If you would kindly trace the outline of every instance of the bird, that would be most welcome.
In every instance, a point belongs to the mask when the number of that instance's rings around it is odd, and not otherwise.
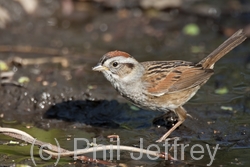
[[[103,55],[97,64],[92,70],[102,72],[105,77],[120,94],[135,105],[141,108],[156,111],[163,111],[165,112],[171,110],[178,116],[178,122],[171,128],[159,139],[155,142],[162,142],[178,127],[184,122],[188,115],[183,105],[193,97],[203,84],[204,85],[214,73],[214,64],[230,51],[240,44],[247,38],[243,30],[241,29],[236,32],[206,57],[197,63],[182,60],[158,61],[153,61],[139,62],[128,53],[116,50],[115,51],[111,51]]]

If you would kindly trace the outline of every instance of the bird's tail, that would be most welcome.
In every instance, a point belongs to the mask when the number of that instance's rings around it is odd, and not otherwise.
[[[241,29],[236,32],[224,42],[216,49],[205,58],[198,63],[197,65],[201,65],[203,68],[208,69],[212,69],[214,65],[216,62],[230,51],[240,44],[247,38],[243,30]]]

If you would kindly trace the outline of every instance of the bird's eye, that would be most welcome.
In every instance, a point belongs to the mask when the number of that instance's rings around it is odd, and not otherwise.
[[[117,62],[113,62],[112,66],[113,64],[113,67],[117,67],[118,65],[118,63]]]

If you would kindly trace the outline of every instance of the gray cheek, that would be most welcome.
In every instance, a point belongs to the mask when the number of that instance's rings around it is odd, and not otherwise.
[[[127,68],[124,66],[122,66],[119,70],[118,72],[117,70],[117,75],[121,78],[123,78],[130,74],[132,71],[132,69],[128,68]]]

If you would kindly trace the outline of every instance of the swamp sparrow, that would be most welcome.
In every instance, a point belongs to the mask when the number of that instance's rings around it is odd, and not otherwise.
[[[177,123],[156,142],[161,142],[167,138],[175,129],[183,123],[188,115],[186,111],[182,106],[191,98],[193,97],[201,86],[206,83],[214,72],[213,68],[215,63],[226,54],[245,40],[246,38],[243,30],[239,30],[217,48],[210,54],[198,63],[194,63],[180,60],[166,61],[158,61],[138,62],[130,54],[120,51],[112,51],[107,53],[102,57],[97,65],[92,69],[95,71],[101,71],[119,93],[124,97],[136,105],[143,108],[158,111],[165,111],[170,110],[176,113],[179,119]]]

